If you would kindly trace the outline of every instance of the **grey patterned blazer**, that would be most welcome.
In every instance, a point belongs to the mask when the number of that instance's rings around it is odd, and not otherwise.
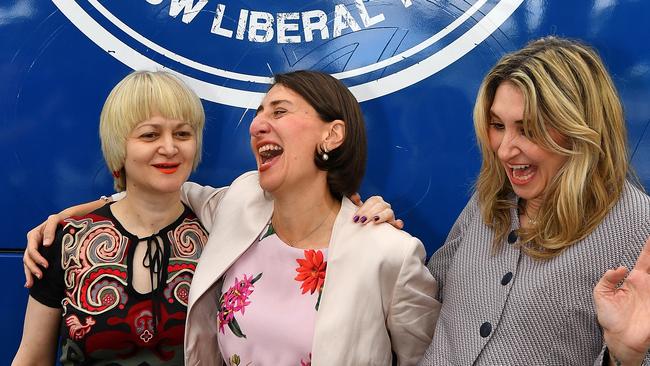
[[[491,253],[493,233],[482,221],[475,194],[457,220],[444,245],[430,258],[429,269],[440,284],[438,297],[443,304],[433,341],[419,365],[586,365],[599,364],[604,348],[602,333],[596,318],[592,295],[592,289],[606,270],[623,264],[631,269],[645,241],[650,234],[650,197],[627,182],[620,200],[593,233],[554,259],[543,261],[532,259],[514,245],[519,224],[516,210],[512,211],[511,236],[496,254]]]

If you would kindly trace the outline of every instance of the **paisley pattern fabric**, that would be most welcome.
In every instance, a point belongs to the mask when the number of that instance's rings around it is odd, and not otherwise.
[[[147,239],[147,243],[125,230],[112,213],[108,204],[86,216],[66,219],[60,224],[54,244],[43,251],[51,266],[46,270],[43,279],[37,282],[29,294],[44,305],[62,309],[61,336],[61,362],[65,365],[105,364],[118,365],[181,365],[183,361],[183,340],[189,288],[197,263],[207,239],[208,235],[191,210],[186,207],[182,215],[172,223]],[[131,283],[134,253],[137,245],[149,245],[149,240],[158,243],[163,250],[161,266],[160,286],[151,293],[143,294],[136,291]]]

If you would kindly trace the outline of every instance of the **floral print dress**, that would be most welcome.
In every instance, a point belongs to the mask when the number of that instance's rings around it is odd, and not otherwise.
[[[315,321],[325,278],[327,249],[304,249],[294,248],[282,242],[269,224],[257,243],[253,244],[229,269],[224,276],[222,291],[218,300],[218,341],[222,357],[227,365],[257,366],[266,365],[291,365],[302,366],[311,365],[311,351]]]

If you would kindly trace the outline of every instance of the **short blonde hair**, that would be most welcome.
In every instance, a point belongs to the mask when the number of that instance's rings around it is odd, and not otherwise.
[[[157,115],[170,119],[180,120],[189,123],[194,131],[197,142],[197,150],[192,167],[196,168],[201,158],[203,129],[205,122],[205,114],[200,100],[196,94],[179,79],[168,72],[162,71],[136,71],[129,74],[114,87],[107,98],[101,111],[99,131],[103,156],[111,172],[120,172],[114,179],[114,186],[117,191],[123,191],[126,187],[126,174],[124,170],[127,137],[139,123]]]
[[[512,82],[524,95],[525,104],[523,125],[526,136],[544,149],[569,157],[564,165],[545,189],[543,202],[533,228],[519,231],[522,246],[529,255],[536,258],[552,258],[574,243],[589,235],[601,222],[619,198],[630,171],[624,117],[621,103],[612,81],[601,59],[593,49],[576,41],[551,37],[530,42],[525,48],[503,57],[484,79],[480,88],[474,110],[475,131],[482,154],[482,166],[476,185],[481,209],[485,223],[495,231],[495,248],[502,244],[510,228],[513,189],[496,154],[489,146],[488,126],[491,119],[490,110],[498,86],[505,81]],[[552,129],[560,133],[568,143],[564,148],[554,141],[549,132]]]

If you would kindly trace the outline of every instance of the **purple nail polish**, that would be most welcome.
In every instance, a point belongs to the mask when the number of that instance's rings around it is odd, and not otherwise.
[[[360,219],[361,223],[365,223],[367,219],[366,216],[362,216]]]
[[[356,214],[353,218],[353,222],[356,223],[359,221],[359,216],[357,215]]]
[[[376,222],[377,221],[379,221],[379,216],[374,216],[373,220]]]

